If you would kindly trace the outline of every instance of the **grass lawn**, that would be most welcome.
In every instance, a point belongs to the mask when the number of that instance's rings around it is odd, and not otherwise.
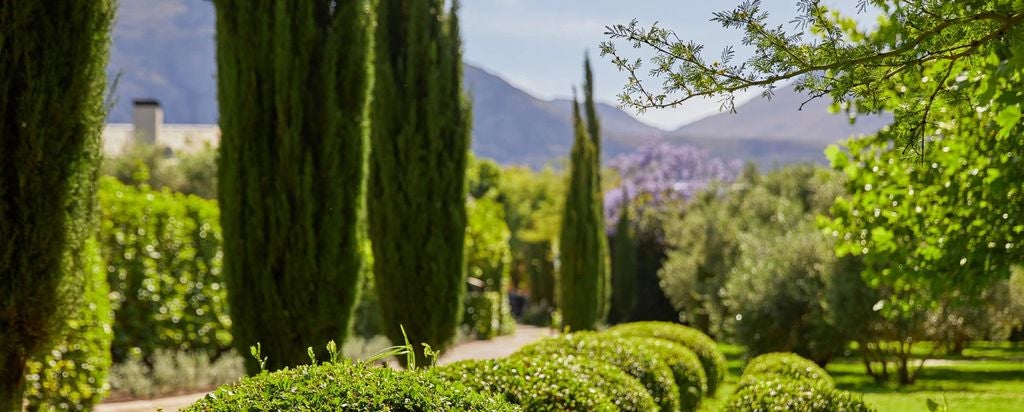
[[[827,369],[841,389],[864,394],[864,401],[880,412],[894,411],[903,412],[929,411],[926,403],[929,398],[948,407],[948,411],[993,411],[1024,411],[1024,347],[1014,348],[1006,344],[984,343],[973,343],[961,356],[948,356],[927,362],[914,385],[902,387],[894,382],[878,384],[866,374],[859,358],[843,358],[829,364]],[[729,360],[730,375],[716,397],[704,400],[700,411],[717,411],[724,405],[734,389],[744,363],[742,347],[723,344],[721,348]]]

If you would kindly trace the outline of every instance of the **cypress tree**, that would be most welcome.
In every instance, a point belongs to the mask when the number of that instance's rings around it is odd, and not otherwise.
[[[587,132],[594,146],[593,167],[594,189],[596,194],[598,213],[602,218],[601,223],[603,228],[603,218],[604,214],[601,175],[601,147],[600,128],[596,105],[593,95],[593,74],[588,55],[585,55],[584,64],[584,80],[583,87]],[[608,314],[611,301],[612,290],[610,264],[610,254],[606,236],[602,236],[599,242],[599,249],[597,266],[598,282],[598,313],[599,319],[605,319]]]
[[[574,95],[573,106],[573,119],[575,138],[571,156],[570,173],[560,239],[560,293],[559,302],[564,324],[572,330],[594,329],[603,317],[600,312],[603,288],[600,271],[603,259],[601,246],[602,242],[607,242],[597,194],[595,172],[595,146],[580,116],[579,105]]]
[[[465,283],[463,250],[466,221],[466,191],[465,182],[471,118],[469,103],[461,88],[462,73],[461,44],[457,14],[458,2],[454,1],[450,11],[444,11],[445,0],[379,0],[375,53],[375,82],[369,203],[369,217],[375,268],[375,277],[386,335],[394,342],[403,342],[402,326],[417,351],[422,355],[422,342],[440,350],[449,344],[460,322]]]
[[[629,219],[628,196],[624,193],[623,199],[625,199],[616,227],[616,231],[613,238],[614,243],[611,249],[614,254],[612,258],[613,302],[615,320],[620,323],[628,321],[634,307],[636,294],[635,289],[637,266],[637,256],[635,245],[633,229]]]
[[[372,17],[365,1],[283,1],[215,0],[217,23],[218,92],[222,135],[219,156],[219,197],[224,244],[224,265],[235,346],[242,354],[259,342],[270,370],[310,362],[306,348],[313,347],[321,358],[327,341],[343,343],[349,329],[362,271],[359,223],[364,197],[367,144],[367,113],[371,80],[369,68]],[[247,359],[250,374],[259,370],[255,359]]]
[[[94,232],[95,187],[101,132],[105,116],[104,96],[106,83],[105,72],[114,7],[110,0],[69,0],[60,2],[8,1],[0,3],[0,411],[21,411],[25,385],[26,362],[51,344],[62,321],[80,301],[80,287],[84,285],[86,270],[79,266],[85,260],[86,246]]]

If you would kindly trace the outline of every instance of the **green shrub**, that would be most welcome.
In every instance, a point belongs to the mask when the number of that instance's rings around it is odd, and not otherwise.
[[[681,411],[696,411],[707,389],[707,379],[698,357],[689,349],[679,344],[662,339],[633,337],[627,339],[643,350],[650,352],[667,364],[672,371],[679,394]]]
[[[751,232],[740,241],[742,253],[724,287],[725,301],[730,313],[726,318],[734,339],[753,355],[775,352],[794,352],[823,365],[842,352],[846,341],[844,333],[832,319],[845,316],[852,310],[863,309],[830,306],[827,300],[833,293],[834,279],[843,268],[835,255],[831,237],[824,235],[811,219],[807,219],[789,226],[784,234],[771,231]]]
[[[273,373],[264,372],[231,385],[221,387],[189,407],[188,411],[294,410],[437,411],[456,410],[513,411],[517,408],[497,398],[481,395],[460,384],[445,381],[429,373],[414,370],[406,371],[369,367],[344,361],[310,366],[305,365],[290,369],[286,368]]]
[[[640,381],[662,410],[672,411],[679,410],[680,405],[679,394],[671,369],[655,355],[623,338],[591,332],[582,332],[552,338],[548,338],[522,348],[517,354],[524,356],[545,356],[554,358],[572,356],[576,356],[598,362],[604,362],[612,365],[627,373]]]
[[[70,294],[75,297],[70,300],[71,311],[65,319],[55,345],[27,364],[27,382],[25,397],[29,405],[29,410],[40,410],[57,409],[79,411],[92,409],[107,393],[107,375],[111,366],[110,345],[112,339],[110,306],[103,262],[95,239],[90,239],[86,243],[81,254],[82,262],[73,262],[81,271]]]
[[[746,366],[743,373],[744,378],[755,376],[761,377],[774,376],[794,380],[820,381],[830,385],[834,385],[833,381],[826,371],[812,361],[792,353],[769,353],[754,358]]]
[[[694,352],[700,361],[707,378],[707,395],[714,395],[728,371],[725,357],[717,347],[712,339],[698,330],[669,322],[636,322],[618,325],[608,329],[605,333],[623,336],[634,337],[652,337],[672,341],[688,348]]]
[[[221,235],[218,209],[215,202],[167,191],[153,191],[144,186],[138,188],[124,185],[111,178],[104,178],[100,180],[101,232],[101,248],[107,264],[107,276],[114,315],[114,342],[111,350],[115,361],[121,361],[135,354],[148,358],[158,349],[200,351],[215,355],[230,349],[231,336],[224,282],[221,273]]]
[[[797,411],[795,412],[851,412],[872,411],[862,401],[849,392],[834,389],[829,383],[824,381],[794,380],[774,375],[755,380],[741,387],[734,393],[723,411],[730,412]]]
[[[648,411],[657,409],[657,405],[639,382],[614,366],[600,362],[568,356],[555,358],[539,357],[512,357],[499,360],[475,361],[462,361],[432,370],[444,380],[461,383],[477,391],[500,394],[509,402],[520,405],[527,411],[559,411],[568,410],[591,411]]]

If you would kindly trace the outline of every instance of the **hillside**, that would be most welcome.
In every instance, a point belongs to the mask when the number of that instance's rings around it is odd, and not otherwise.
[[[138,98],[155,98],[163,104],[166,123],[216,123],[218,119],[215,76],[214,13],[212,4],[205,0],[120,0],[108,72],[116,82],[113,97],[116,103],[109,116],[109,122],[124,123],[131,121],[131,101]],[[649,142],[667,138],[670,142],[703,147],[722,158],[752,160],[766,166],[797,161],[823,161],[822,151],[826,145],[853,134],[877,130],[885,123],[883,118],[860,119],[855,126],[848,125],[845,117],[827,114],[827,101],[819,99],[805,106],[803,111],[797,110],[803,98],[785,87],[771,100],[755,99],[737,108],[737,114],[717,114],[670,132],[663,131],[640,122],[627,112],[607,104],[599,105],[605,141],[603,154],[608,157],[630,151]],[[546,100],[539,99],[511,85],[498,75],[472,65],[465,65],[465,88],[474,104],[473,150],[477,155],[494,159],[505,164],[526,164],[537,168],[569,154],[572,137],[570,101],[564,99]]]

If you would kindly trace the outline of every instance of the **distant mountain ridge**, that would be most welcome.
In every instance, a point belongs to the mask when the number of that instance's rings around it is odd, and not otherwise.
[[[215,18],[212,4],[205,0],[120,0],[107,74],[117,80],[113,96],[116,102],[108,118],[110,122],[131,122],[131,100],[151,97],[162,102],[167,123],[216,123],[218,118],[216,95]],[[770,101],[756,99],[737,108],[738,114],[718,114],[669,132],[642,123],[628,113],[609,104],[600,104],[598,110],[602,123],[604,157],[611,157],[663,139],[679,144],[689,144],[709,149],[715,155],[723,158],[752,160],[765,165],[798,161],[823,161],[822,151],[826,145],[853,134],[874,132],[887,120],[879,118],[860,119],[852,128],[843,116],[826,114],[827,101],[815,101],[796,111],[804,98],[785,87]],[[465,88],[473,102],[473,150],[477,155],[494,159],[502,164],[522,164],[539,167],[566,157],[572,144],[571,102],[565,99],[545,100],[539,99],[513,86],[499,76],[478,67],[466,64],[464,75]]]

